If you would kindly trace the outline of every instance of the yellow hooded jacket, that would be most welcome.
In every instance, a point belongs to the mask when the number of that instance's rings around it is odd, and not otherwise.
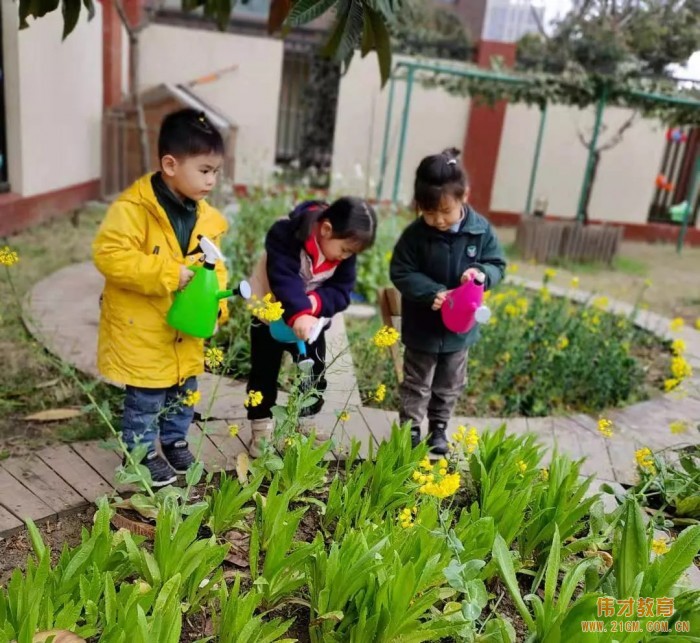
[[[199,235],[205,236],[218,245],[227,225],[225,218],[214,208],[203,201],[198,202],[196,223],[190,239],[188,255],[184,257],[166,213],[157,200],[151,184],[151,174],[137,181],[112,203],[92,245],[94,263],[106,280],[102,296],[98,346],[98,369],[105,378],[118,383],[145,388],[164,388],[183,383],[188,377],[202,374],[204,366],[203,340],[179,333],[167,324],[166,317],[178,287],[180,266],[198,263],[202,258],[201,253],[190,254],[197,248]],[[216,270],[220,286],[225,289],[227,280],[226,267],[218,261]],[[222,299],[219,323],[224,323],[229,316],[226,301]]]

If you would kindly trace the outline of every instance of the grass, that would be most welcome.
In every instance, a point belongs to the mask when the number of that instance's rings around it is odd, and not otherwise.
[[[3,307],[0,325],[0,361],[3,365],[3,377],[0,386],[0,458],[57,441],[68,442],[106,437],[109,431],[100,421],[97,414],[85,408],[89,401],[74,376],[29,335],[22,321],[20,309],[6,272],[0,270],[0,299],[10,304]],[[53,272],[73,263],[89,260],[92,240],[104,213],[104,208],[95,206],[87,208],[70,217],[63,217],[32,228],[12,237],[0,241],[0,246],[8,245],[19,254],[20,261],[8,270],[18,299],[23,298],[33,285]],[[27,421],[26,416],[44,410],[69,407],[86,409],[80,416],[67,421],[45,422]],[[114,405],[119,403],[121,393],[114,388],[93,382],[87,376],[79,376],[83,384],[93,386],[95,396]]]

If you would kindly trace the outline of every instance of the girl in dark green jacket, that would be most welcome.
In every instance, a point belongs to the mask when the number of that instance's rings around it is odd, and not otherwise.
[[[488,221],[468,205],[469,189],[466,173],[458,159],[458,150],[451,149],[423,159],[417,168],[414,186],[414,200],[420,216],[405,229],[395,246],[390,267],[391,280],[402,295],[402,340],[405,346],[403,381],[400,388],[401,407],[400,418],[402,425],[410,421],[412,442],[415,447],[421,439],[420,427],[426,415],[429,421],[428,443],[435,454],[447,454],[446,428],[458,398],[465,386],[468,347],[478,340],[478,325],[462,335],[447,330],[442,321],[440,310],[448,292],[473,277],[484,275],[486,290],[494,287],[503,277],[506,264],[502,249]]]

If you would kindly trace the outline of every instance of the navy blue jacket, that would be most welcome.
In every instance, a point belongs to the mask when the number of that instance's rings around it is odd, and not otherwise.
[[[332,276],[315,289],[315,295],[306,292],[304,281],[300,275],[301,265],[301,253],[306,252],[305,247],[306,240],[303,233],[305,217],[318,209],[327,207],[326,202],[308,201],[299,205],[290,213],[288,218],[277,221],[267,233],[265,244],[267,256],[267,275],[272,293],[277,301],[281,302],[284,309],[283,317],[288,324],[292,324],[295,319],[304,314],[312,314],[309,296],[314,296],[321,309],[314,312],[315,316],[330,318],[337,313],[343,311],[349,306],[351,293],[354,287],[356,278],[356,259],[354,255],[338,264]]]

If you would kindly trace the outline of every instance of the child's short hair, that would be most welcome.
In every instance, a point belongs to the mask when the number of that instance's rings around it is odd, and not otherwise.
[[[224,143],[220,132],[213,126],[204,113],[193,109],[186,108],[169,114],[164,119],[161,125],[158,142],[158,154],[160,159],[167,155],[171,155],[175,157],[184,157],[208,154],[224,155]]]
[[[373,245],[376,237],[377,219],[374,208],[361,198],[347,196],[338,199],[324,209],[318,209],[307,216],[299,231],[300,238],[305,239],[309,236],[315,223],[328,220],[333,229],[333,239],[348,239],[357,244],[359,252],[367,249]]]
[[[433,211],[437,209],[442,198],[447,195],[451,196],[458,200],[462,199],[468,186],[468,180],[467,173],[458,159],[460,151],[455,148],[449,148],[438,154],[424,157],[417,168],[414,185],[414,200],[418,208],[425,211]]]

